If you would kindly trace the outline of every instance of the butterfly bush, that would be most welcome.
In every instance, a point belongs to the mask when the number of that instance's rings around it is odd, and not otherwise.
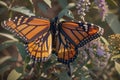
[[[91,59],[93,64],[96,66],[101,67],[99,68],[104,68],[107,64],[108,61],[110,57],[108,45],[106,45],[106,44],[102,42],[100,38],[98,38],[90,42],[86,45],[83,47],[78,50],[80,50],[82,54],[88,54],[89,55]]]
[[[94,0],[95,3],[98,7],[100,13],[100,17],[101,16],[103,21],[104,21],[108,11],[108,8],[106,4],[105,0]]]
[[[97,55],[98,56],[103,56],[105,53],[105,47],[103,43],[101,42],[99,38],[97,39],[96,39],[92,41],[80,49],[84,50],[88,50],[88,51],[91,55],[93,53]]]
[[[80,0],[75,4],[77,5],[76,8],[78,9],[78,13],[82,19],[83,18],[85,18],[83,17],[87,14],[85,13],[89,11],[89,5],[91,4],[89,0]]]
[[[89,11],[89,7],[91,3],[90,2],[89,0],[77,0],[79,1],[75,4],[78,5],[76,7],[78,11],[77,11],[81,18],[85,18],[83,17],[87,14],[85,13]],[[107,14],[108,8],[106,4],[105,0],[94,0],[95,3],[98,7],[99,13],[100,11],[100,16],[102,17],[102,21],[104,21]]]

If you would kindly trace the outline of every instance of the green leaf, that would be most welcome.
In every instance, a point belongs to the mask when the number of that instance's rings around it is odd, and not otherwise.
[[[67,0],[58,0],[58,1],[62,8],[65,8],[66,7],[68,3]]]
[[[108,41],[103,37],[102,36],[100,37],[103,42],[107,45],[109,45]]]
[[[27,8],[23,6],[21,7],[12,7],[11,10],[14,11],[24,14],[28,16],[35,16],[34,12],[33,14],[32,11]]]
[[[74,3],[70,3],[65,7],[68,9],[75,7],[77,5]]]
[[[8,34],[4,33],[0,33],[0,36],[2,36],[6,37],[15,41],[18,41],[18,38],[17,40],[14,36],[13,38],[13,35]]]
[[[44,0],[45,3],[51,8],[52,8],[51,1],[52,0]]]
[[[33,1],[31,0],[28,1],[33,5]]]
[[[28,64],[30,61],[30,56],[26,56],[25,60],[25,64],[26,62]]]
[[[114,4],[115,5],[118,7],[119,7],[119,5],[116,1],[112,0],[111,0]]]
[[[9,40],[7,41],[5,41],[0,44],[0,51],[8,47],[17,43],[17,41]]]
[[[4,56],[6,57],[2,57],[0,60],[0,64],[1,64],[8,60],[12,58],[11,56]]]
[[[116,62],[115,63],[115,68],[120,75],[120,64]]]
[[[68,10],[69,11],[65,13],[65,16],[70,17],[68,18],[74,19],[74,15],[73,15],[72,11]]]
[[[61,17],[66,16],[72,19],[74,19],[74,17],[71,11],[66,8],[62,10],[58,15],[59,18],[63,18]]]
[[[66,8],[62,10],[58,15],[59,18],[62,18],[68,10],[68,8],[67,10]]]
[[[25,59],[27,56],[27,54],[23,43],[19,43],[15,45],[17,46],[19,52],[21,55],[23,60],[25,60]]]
[[[75,4],[73,3],[69,3],[58,15],[58,17],[59,19],[63,17],[64,16],[66,16],[72,19],[74,19],[74,16],[71,10],[68,10],[71,8],[75,6]]]
[[[10,73],[7,78],[7,80],[18,80],[19,78],[22,74],[17,72],[14,68]]]
[[[5,65],[7,65],[3,63],[9,63],[18,61],[17,60],[17,58],[9,56],[4,56],[6,57],[2,57],[0,61],[0,68],[4,66]]]
[[[59,79],[60,80],[73,80],[68,76],[67,72],[62,72],[58,75]]]
[[[119,7],[119,5],[117,1],[118,0],[106,0],[107,4],[109,4],[109,6],[113,8],[114,6],[114,8]]]
[[[16,67],[15,69],[18,73],[22,73],[23,71],[23,66],[19,67]]]
[[[0,1],[0,5],[2,5],[8,8],[8,6],[4,1]]]
[[[120,58],[120,54],[116,55],[115,55],[111,57],[111,60],[115,59]]]
[[[47,12],[47,8],[46,4],[42,3],[38,3],[38,5],[39,9],[43,11],[43,12]]]
[[[111,13],[112,14],[108,14],[108,17],[107,15],[106,20],[109,26],[110,26],[114,33],[120,33],[120,28],[119,30],[120,24],[120,23],[118,19],[118,16]]]
[[[5,65],[1,67],[0,68],[0,74],[5,74],[3,73],[7,71],[10,70],[11,65]]]

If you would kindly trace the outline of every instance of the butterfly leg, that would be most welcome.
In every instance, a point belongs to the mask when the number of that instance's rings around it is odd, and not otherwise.
[[[69,72],[67,72],[70,77],[72,76],[71,67],[70,62],[68,65],[67,63],[68,71]]]

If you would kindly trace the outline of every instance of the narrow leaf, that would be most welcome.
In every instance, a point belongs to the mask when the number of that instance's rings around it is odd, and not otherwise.
[[[59,18],[63,18],[61,17],[66,16],[72,19],[74,19],[74,17],[71,11],[66,8],[62,10],[58,15]]]
[[[71,8],[75,7],[77,5],[74,3],[69,3],[66,8],[70,9]]]
[[[10,70],[11,65],[5,65],[1,67],[0,68],[0,74],[4,74],[4,72],[7,72],[5,71]]]
[[[32,11],[27,8],[23,6],[21,7],[12,7],[11,10],[14,11],[19,12],[28,16],[35,16],[34,12],[33,14]]]
[[[120,60],[120,54],[112,56],[111,60],[119,58]]]
[[[7,78],[7,80],[18,80],[18,79],[22,74],[17,72],[14,68],[10,73]]]
[[[8,34],[4,33],[0,33],[0,36],[2,36],[6,37],[15,41],[18,41],[18,38],[17,40],[14,36],[13,38],[13,35]]]
[[[100,39],[101,38],[103,42],[107,45],[109,45],[108,41],[103,37],[101,35]]]
[[[13,57],[9,56],[4,56],[6,57],[2,57],[0,60],[0,64],[4,63],[5,61]]]
[[[17,43],[17,41],[9,40],[7,41],[6,41],[0,44],[0,51],[8,47]]]
[[[2,5],[8,8],[8,6],[4,1],[0,1],[0,5]]]
[[[120,64],[116,62],[115,63],[115,68],[120,75]]]
[[[107,15],[106,20],[109,26],[110,26],[114,33],[120,33],[120,28],[119,30],[120,26],[120,23],[118,19],[118,16],[113,14],[108,14],[108,17]]]
[[[68,8],[67,10],[66,8],[62,10],[58,15],[59,18],[62,18],[68,10]]]
[[[24,61],[27,56],[26,50],[25,49],[24,44],[20,43],[16,44],[17,47],[19,52],[22,57],[22,58]]]
[[[44,0],[45,3],[51,8],[52,8],[51,1],[52,0]]]
[[[65,13],[65,16],[70,17],[68,18],[74,19],[74,15],[73,15],[72,11],[68,10],[69,11]]]

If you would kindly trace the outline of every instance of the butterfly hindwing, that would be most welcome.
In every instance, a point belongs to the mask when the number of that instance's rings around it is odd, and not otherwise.
[[[57,44],[56,48],[56,52],[58,59],[58,61],[63,63],[66,64],[67,64],[71,62],[75,59],[77,55],[77,51],[75,51],[75,47],[63,34],[59,33],[57,38],[57,42],[56,46]]]
[[[89,42],[97,38],[102,34],[103,30],[103,29],[93,24],[86,23],[80,22],[64,21],[66,22],[62,22],[58,24],[58,39],[59,37],[57,44],[57,48],[56,46],[58,61],[59,61],[63,63],[68,63],[73,61],[77,55],[78,53],[78,48],[82,47],[83,46]]]
[[[43,34],[31,42],[27,43],[26,45],[26,49],[30,56],[34,61],[43,62],[45,61],[50,57],[52,49],[52,37],[50,33],[51,32],[47,32]]]
[[[36,61],[46,61],[50,55],[52,50],[52,40],[51,36],[52,38],[50,31],[50,21],[45,19],[34,17],[27,17],[19,16],[21,17],[16,17],[13,19],[10,18],[9,20],[3,22],[2,24],[3,28],[4,28],[10,31],[15,34],[19,37],[24,40],[24,43],[27,43],[25,45],[27,53],[29,53],[29,54],[33,60],[34,59]]]
[[[49,30],[50,26],[50,24],[49,20],[39,18],[35,17],[27,17],[19,16],[21,17],[16,17],[13,19],[9,18],[8,20],[3,22],[2,25],[4,28],[14,33],[19,37],[24,40],[24,41],[29,42],[33,40],[37,37],[38,37]]]

